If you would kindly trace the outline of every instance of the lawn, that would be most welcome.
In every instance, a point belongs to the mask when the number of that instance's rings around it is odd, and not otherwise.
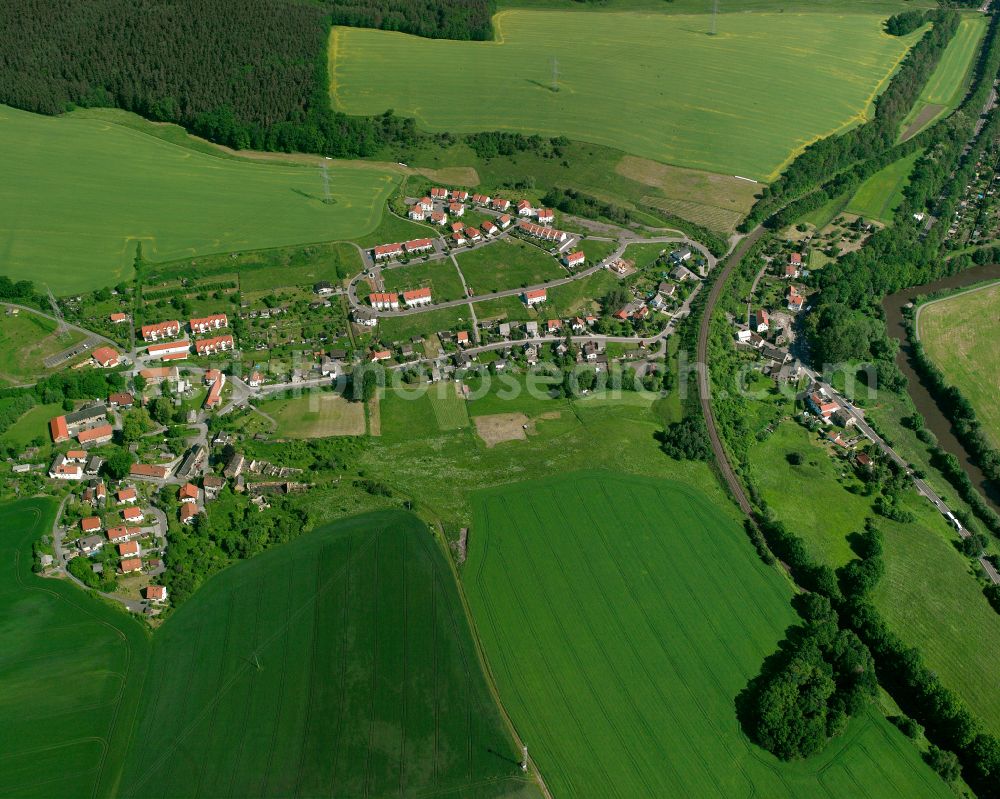
[[[405,266],[383,269],[381,273],[387,291],[398,293],[406,290],[430,286],[435,303],[458,299],[465,297],[460,277],[453,262],[447,259],[424,262],[418,261]]]
[[[973,406],[984,431],[995,447],[1000,445],[1000,411],[995,400],[1000,389],[1000,375],[996,367],[1000,354],[1000,282],[920,306],[918,313],[918,334],[927,354],[949,383],[956,386]]]
[[[379,318],[378,331],[379,338],[386,343],[407,341],[414,336],[430,336],[440,331],[453,329],[470,317],[469,307],[465,304],[413,314]]]
[[[148,657],[148,638],[141,626],[122,612],[81,591],[67,581],[43,579],[31,573],[33,541],[50,531],[58,503],[49,499],[30,499],[0,506],[0,627],[3,631],[3,655],[0,659],[0,715],[3,719],[0,795],[44,799],[56,796],[114,797],[127,739],[133,723]]]
[[[954,37],[945,50],[938,65],[925,85],[913,108],[901,125],[903,139],[910,138],[937,118],[957,107],[967,89],[972,67],[980,44],[986,31],[988,19],[984,15],[977,13],[963,18]]]
[[[83,334],[68,330],[61,334],[56,333],[56,322],[42,316],[21,309],[17,315],[0,314],[0,384],[20,384],[34,381],[51,372],[44,365],[45,358],[67,349],[83,339]]]
[[[512,237],[507,237],[494,242],[487,246],[473,249],[456,257],[468,286],[477,294],[485,294],[496,291],[540,284],[550,280],[566,277],[567,273],[553,256],[534,245]]]
[[[817,796],[950,796],[950,791],[922,761],[916,748],[874,711],[852,721],[848,731],[820,754],[804,762],[782,763],[750,743],[740,730],[733,701],[794,620],[789,583],[758,560],[738,523],[699,492],[677,483],[589,471],[480,492],[470,536],[469,560],[463,573],[471,607],[502,698],[554,796],[812,797]]]
[[[582,279],[551,288],[547,293],[547,313],[560,318],[572,315],[598,311],[598,301],[620,282],[610,271],[602,269]]]
[[[465,133],[497,129],[571,138],[616,147],[632,154],[677,165],[770,181],[793,155],[812,142],[866,118],[872,100],[919,33],[897,39],[882,32],[883,13],[833,11],[726,14],[718,18],[717,36],[709,36],[711,15],[619,12],[569,13],[563,10],[504,10],[494,18],[497,42],[470,42],[425,39],[393,32],[334,27],[330,41],[331,96],[335,108],[353,114],[378,114],[389,108],[412,117],[427,130]],[[432,80],[412,64],[461,64],[462,68],[437,70]],[[557,86],[553,82],[554,62],[558,63]]]
[[[275,419],[278,425],[275,434],[280,437],[303,439],[345,435],[359,436],[365,434],[365,417],[363,403],[352,402],[333,392],[312,390],[304,392],[302,396],[292,398],[267,401],[258,404],[259,410]]]
[[[917,159],[923,154],[919,150],[888,165],[865,180],[848,203],[845,210],[849,213],[888,224],[892,221],[894,213],[903,200],[903,192],[907,185]]]
[[[7,152],[4,180],[0,186],[0,249],[6,274],[16,278],[31,278],[61,294],[112,284],[131,276],[136,243],[141,241],[146,258],[165,260],[214,253],[356,237],[378,226],[386,199],[400,178],[387,171],[340,163],[329,165],[329,204],[318,157],[315,166],[280,165],[217,157],[159,139],[125,126],[86,117],[48,118],[0,106],[0,124]]]
[[[158,629],[153,642],[153,663],[140,700],[141,721],[132,739],[123,774],[122,797],[235,796],[269,797],[458,795],[472,797],[537,796],[517,768],[517,751],[487,688],[450,567],[425,525],[411,515],[397,511],[369,514],[326,526],[218,574]]]
[[[989,606],[974,578],[968,572],[968,561],[954,549],[955,533],[928,502],[914,493],[906,495],[905,506],[917,518],[912,524],[899,524],[873,514],[871,499],[848,489],[860,486],[843,461],[834,460],[806,429],[788,421],[778,427],[774,434],[751,450],[751,475],[772,511],[795,534],[802,537],[812,557],[835,568],[855,557],[847,537],[863,528],[865,517],[874,517],[885,536],[887,571],[875,594],[876,603],[892,627],[910,645],[918,646],[924,653],[928,666],[938,672],[946,685],[958,692],[992,730],[1000,733],[1000,696],[981,677],[1000,654],[1000,617]],[[802,464],[793,467],[786,456],[795,451],[802,456]]]
[[[65,413],[61,403],[39,404],[31,408],[22,415],[5,431],[0,436],[3,441],[20,449],[26,447],[38,437],[44,442],[50,441],[48,424],[51,418]]]

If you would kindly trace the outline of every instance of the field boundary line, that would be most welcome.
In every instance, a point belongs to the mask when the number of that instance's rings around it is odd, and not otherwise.
[[[924,309],[939,303],[958,298],[965,295],[1000,286],[1000,280],[993,280],[993,281],[938,298],[925,302],[915,306],[913,327],[915,340],[920,341],[919,323],[921,314]]]

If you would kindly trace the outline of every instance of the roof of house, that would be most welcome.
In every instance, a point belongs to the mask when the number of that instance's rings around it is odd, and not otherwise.
[[[65,416],[59,416],[50,420],[50,432],[53,439],[56,440],[69,438],[69,433],[66,418]]]
[[[144,515],[142,511],[137,507],[127,507],[122,512],[122,516],[126,521],[142,519]]]
[[[180,519],[183,521],[193,517],[198,514],[198,507],[193,503],[183,503],[180,508],[179,515]]]
[[[529,290],[523,293],[526,299],[535,299],[544,298],[547,296],[547,292],[545,288],[541,289]]]
[[[151,585],[146,587],[146,598],[152,600],[162,600],[166,598],[167,592],[166,587],[158,585]]]
[[[377,303],[398,303],[398,296],[394,294],[380,292],[378,293],[373,293],[369,294],[369,300],[373,305]]]
[[[196,351],[200,354],[208,350],[220,348],[232,348],[234,345],[234,340],[232,335],[224,335],[211,338],[198,340],[195,343]]]
[[[186,349],[190,347],[190,342],[185,340],[185,341],[170,342],[148,345],[147,352],[151,355],[156,355],[160,353],[176,351],[180,348]]]
[[[81,529],[85,532],[93,532],[101,529],[101,518],[94,516],[81,519],[80,524]]]
[[[116,350],[110,347],[104,346],[98,348],[93,351],[92,356],[98,363],[104,363],[118,360],[120,356]]]
[[[428,286],[423,288],[415,289],[403,292],[403,299],[409,302],[416,299],[431,298],[431,290]]]
[[[402,247],[400,243],[392,243],[390,244],[378,245],[373,248],[376,255],[401,252],[402,251]]]
[[[179,330],[180,325],[178,320],[171,320],[162,322],[145,325],[141,326],[141,335],[145,338],[147,334],[154,333],[159,333],[174,329]]]
[[[113,429],[110,424],[105,424],[80,432],[77,437],[81,444],[95,441],[99,439],[112,437]]]
[[[197,500],[198,496],[198,487],[190,483],[186,483],[179,489],[179,497],[182,499],[189,498]]]
[[[116,405],[131,405],[134,401],[134,397],[129,392],[120,392],[120,393],[109,394],[108,400],[109,404]]]
[[[227,326],[228,322],[227,315],[224,313],[217,313],[201,318],[190,319],[189,324],[193,329],[202,325],[211,325],[218,321],[221,322],[222,326]]]
[[[139,571],[142,567],[142,563],[140,558],[128,558],[121,561],[120,566],[122,572]]]
[[[140,553],[140,547],[137,541],[127,541],[117,545],[119,555],[123,557],[130,556],[138,556]]]
[[[134,500],[137,498],[137,490],[133,487],[129,487],[117,491],[117,502],[124,502]]]
[[[168,469],[163,466],[137,463],[132,465],[130,472],[134,476],[153,477],[163,479],[168,473]]]
[[[405,242],[404,246],[407,250],[425,248],[433,246],[432,239],[428,238],[422,238],[420,239],[416,239]]]

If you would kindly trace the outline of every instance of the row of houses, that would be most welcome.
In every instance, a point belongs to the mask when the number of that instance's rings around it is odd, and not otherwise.
[[[155,342],[165,339],[174,338],[181,334],[181,323],[177,320],[169,320],[161,322],[145,325],[140,328],[141,336],[145,342]],[[217,313],[201,318],[193,318],[189,320],[188,325],[192,335],[202,335],[211,331],[228,327],[228,319],[226,313]],[[127,320],[127,315],[112,314],[112,322],[115,323]],[[116,316],[125,317],[116,320]]]
[[[400,257],[404,255],[415,255],[433,249],[433,241],[429,238],[422,238],[399,243],[394,243],[379,245],[375,246],[372,250],[372,255],[375,261],[380,261]]]
[[[147,353],[150,357],[163,361],[185,360],[191,352],[192,342],[185,340],[173,342],[167,342],[159,344],[152,344],[147,347]],[[232,335],[225,335],[196,340],[192,343],[197,356],[210,356],[235,349],[235,343]]]
[[[98,475],[103,459],[98,456],[92,456],[82,450],[71,450],[64,454],[60,453],[55,456],[49,468],[48,475],[51,479],[67,481],[78,481]]]
[[[419,289],[406,290],[400,293],[378,292],[369,294],[369,302],[374,309],[382,311],[392,311],[400,309],[400,295],[408,308],[427,306],[432,303],[432,293],[429,287],[417,288]]]
[[[547,242],[564,243],[569,240],[569,233],[523,220],[518,225],[518,230],[527,235]]]

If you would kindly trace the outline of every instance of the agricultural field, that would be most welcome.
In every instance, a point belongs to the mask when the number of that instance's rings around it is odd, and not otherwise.
[[[81,341],[85,336],[77,331],[68,330],[61,334],[56,333],[57,323],[45,317],[21,309],[17,315],[2,313],[0,317],[0,385],[16,385],[32,382],[52,372],[44,366],[45,359],[62,351]]]
[[[922,762],[917,748],[874,710],[856,720],[824,752],[804,762],[784,763],[752,745],[739,728],[733,701],[794,621],[789,583],[758,560],[734,516],[714,505],[706,495],[677,483],[598,472],[583,472],[481,492],[478,496],[464,577],[471,607],[502,698],[553,793],[558,796],[766,796],[770,797],[859,796],[950,796],[949,788]]]
[[[435,303],[458,299],[465,297],[460,277],[453,262],[448,258],[444,259],[425,262],[418,261],[402,266],[383,269],[381,273],[387,291],[397,293],[406,290],[430,286]]]
[[[903,200],[903,191],[909,183],[909,179],[916,162],[923,152],[919,150],[888,165],[865,180],[858,188],[844,210],[848,213],[887,224],[892,221],[894,213]]]
[[[397,173],[336,162],[328,167],[329,196],[317,157],[315,166],[279,165],[212,156],[118,125],[87,117],[47,118],[0,106],[0,123],[8,153],[6,175],[0,190],[0,247],[6,274],[16,278],[32,278],[60,295],[113,284],[130,276],[137,242],[142,242],[145,258],[165,260],[222,252],[352,238],[378,226],[386,200],[399,181]]]
[[[141,721],[132,739],[123,776],[123,797],[220,796],[326,796],[345,797],[455,793],[472,797],[537,797],[516,766],[517,752],[487,688],[450,568],[426,526],[414,517],[397,511],[369,514],[324,527],[218,574],[157,630],[152,647],[153,660],[141,700]]]
[[[3,656],[0,660],[0,715],[4,720],[0,795],[44,799],[55,796],[113,797],[147,664],[148,638],[140,625],[121,611],[85,593],[66,581],[44,579],[32,573],[32,543],[51,530],[58,503],[50,499],[30,499],[0,506],[0,626],[3,630]]]
[[[553,256],[533,244],[509,236],[484,247],[476,248],[456,257],[468,286],[477,294],[481,294],[539,284],[550,280],[566,277],[567,273]]]
[[[954,37],[947,47],[938,65],[924,87],[913,108],[901,125],[901,140],[909,139],[934,121],[958,106],[967,88],[978,49],[987,28],[988,18],[978,13],[963,18]]]
[[[366,429],[363,403],[352,402],[333,392],[307,391],[296,398],[268,400],[257,404],[258,409],[277,423],[275,435],[279,437],[298,439],[319,438],[331,436],[359,436],[364,434]]]
[[[807,144],[865,119],[874,96],[920,33],[898,38],[882,33],[882,14],[833,12],[728,14],[718,17],[718,35],[709,37],[711,18],[709,14],[591,13],[519,9],[502,11],[494,18],[497,42],[468,42],[423,39],[393,32],[335,27],[330,40],[331,97],[335,108],[353,114],[379,114],[388,108],[413,117],[427,130],[461,133],[500,129],[576,139],[622,149],[629,154],[681,166],[768,181]],[[463,69],[441,70],[431,81],[414,63],[463,63]],[[553,82],[553,60],[558,60],[558,80]]]
[[[955,295],[920,306],[917,318],[918,336],[927,354],[949,383],[957,387],[973,406],[984,431],[995,447],[1000,447],[1000,411],[995,400],[1000,389],[1000,378],[996,366],[1000,357],[1000,320],[997,313],[1000,308],[1000,282]]]
[[[954,549],[955,533],[927,501],[913,493],[906,496],[905,508],[915,516],[915,522],[903,525],[875,515],[871,498],[859,493],[860,482],[842,462],[834,459],[807,429],[788,421],[778,426],[774,434],[751,450],[751,475],[772,511],[794,533],[802,538],[814,558],[835,568],[856,557],[847,537],[861,529],[867,516],[875,518],[885,537],[886,574],[873,595],[878,608],[908,644],[920,647],[929,666],[939,674],[946,685],[959,693],[993,731],[1000,733],[1000,699],[981,676],[1000,653],[1000,617],[991,609],[974,578],[968,572],[968,561]],[[792,452],[801,455],[801,464],[793,466],[787,458]]]

